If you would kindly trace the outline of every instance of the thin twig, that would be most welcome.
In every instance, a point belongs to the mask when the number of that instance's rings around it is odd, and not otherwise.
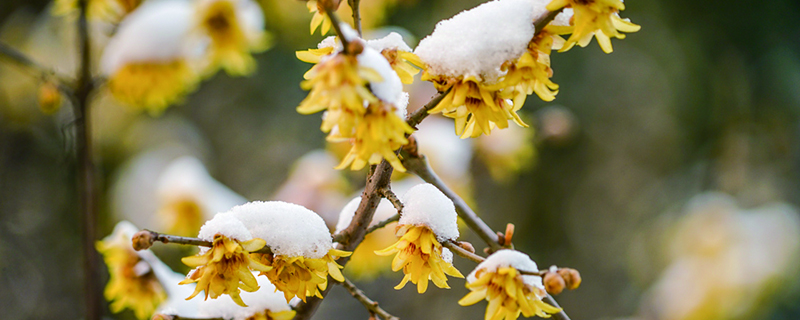
[[[366,229],[366,234],[368,234],[374,231],[384,227],[389,224],[393,222],[395,222],[399,220],[400,216],[399,214],[396,214],[376,224],[371,226]]]
[[[340,25],[341,21],[335,13],[333,9],[326,5],[323,5],[326,14],[330,19],[335,31],[337,34],[342,44],[343,50],[347,55],[349,48],[348,42],[349,41],[342,31]]]
[[[354,25],[360,36],[363,36],[362,29],[360,11],[359,4],[360,6],[360,0],[348,0],[348,4],[351,8],[352,12],[352,16],[354,21]]]
[[[380,191],[382,196],[391,202],[394,207],[398,213],[398,214],[402,214],[404,206],[397,196],[393,192],[389,187],[385,188]]]
[[[534,21],[534,28],[536,34],[538,35],[546,26],[548,24],[560,13],[562,12],[564,8],[562,8],[555,11],[550,11],[546,14],[542,16],[538,19]]]
[[[372,300],[364,294],[364,292],[355,286],[352,282],[345,278],[344,282],[336,282],[343,287],[357,300],[362,303],[367,310],[372,314],[376,314],[385,320],[399,320],[399,318],[392,315],[378,306],[378,302]]]
[[[12,47],[5,43],[0,42],[0,57],[4,57],[8,60],[27,69],[34,71],[35,75],[44,79],[55,78],[58,82],[67,84],[71,81],[65,76],[57,74],[55,70],[44,66],[34,61],[24,53]],[[69,88],[67,85],[65,88]]]
[[[214,242],[192,237],[185,237],[159,233],[157,232],[145,229],[138,232],[132,237],[132,246],[136,251],[149,249],[155,242],[170,243],[185,245],[211,247],[212,247]],[[261,249],[249,253],[271,254],[272,252],[268,246],[266,246]]]
[[[416,127],[420,123],[430,114],[427,112],[435,107],[444,99],[451,89],[449,89],[443,92],[440,92],[436,95],[425,105],[421,108],[408,115],[406,119],[407,123],[412,127]]]
[[[451,241],[446,241],[441,244],[454,252],[458,255],[474,262],[479,263],[483,262],[486,259],[482,257],[463,248],[457,244]]]

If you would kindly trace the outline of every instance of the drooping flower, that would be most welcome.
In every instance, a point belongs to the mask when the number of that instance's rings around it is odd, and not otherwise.
[[[259,287],[255,278],[250,270],[265,272],[273,268],[262,264],[250,257],[250,253],[265,247],[265,240],[257,238],[252,238],[245,226],[230,213],[226,212],[218,214],[204,225],[199,234],[200,239],[213,239],[212,247],[193,256],[182,258],[183,263],[194,268],[180,284],[198,283],[195,290],[186,300],[193,298],[202,291],[205,291],[205,300],[209,297],[215,299],[224,294],[228,294],[239,306],[247,307],[239,295],[240,289],[249,292],[255,292]]]
[[[540,300],[546,296],[541,277],[532,275],[522,275],[519,271],[538,271],[536,264],[526,254],[512,250],[500,250],[490,256],[473,270],[467,278],[466,287],[472,291],[457,302],[463,306],[468,306],[485,299],[489,302],[485,314],[484,320],[516,320],[521,314],[526,317],[530,317],[534,315],[548,319],[552,313],[560,312],[559,308],[554,307]]]
[[[327,279],[329,275],[337,281],[345,281],[340,271],[342,267],[335,261],[340,257],[350,256],[350,252],[337,250],[333,245],[331,236],[324,221],[316,213],[299,205],[276,201],[264,202],[257,201],[234,207],[230,212],[246,225],[253,236],[265,239],[267,245],[271,250],[271,254],[253,254],[253,258],[271,268],[260,273],[268,278],[277,289],[283,292],[287,302],[295,296],[305,301],[307,296],[321,297],[321,291],[328,287]]]
[[[211,39],[207,54],[206,73],[211,74],[219,68],[224,69],[229,75],[238,76],[251,74],[255,69],[255,62],[250,52],[260,52],[266,50],[269,46],[268,36],[264,29],[264,18],[259,5],[250,0],[203,0],[198,3],[199,29]]]
[[[557,35],[549,33],[547,27],[545,30],[537,34],[529,44],[527,50],[515,61],[509,65],[507,73],[502,84],[504,86],[515,86],[514,91],[516,91],[512,98],[515,106],[521,106],[524,102],[527,96],[535,92],[543,101],[551,101],[555,99],[559,86],[549,79],[553,76],[553,72],[550,62],[550,56],[551,50],[554,46],[554,40],[558,40],[558,47],[563,43],[563,39]]]
[[[111,302],[110,308],[112,312],[117,313],[127,309],[132,309],[137,319],[149,319],[158,306],[167,299],[167,293],[154,272],[151,264],[145,260],[132,248],[131,237],[139,230],[127,221],[121,221],[114,229],[113,233],[101,241],[96,242],[96,247],[103,257],[108,269],[110,276],[104,292],[105,298]]]
[[[620,32],[630,33],[639,31],[641,27],[619,16],[619,12],[626,8],[621,0],[552,0],[547,6],[547,10],[554,11],[567,7],[573,9],[572,24],[569,28],[560,27],[561,33],[572,33],[559,52],[567,51],[576,44],[584,47],[595,37],[604,52],[612,53],[611,37],[624,39],[625,35]]]
[[[121,22],[118,30],[106,47],[100,62],[102,72],[108,79],[107,85],[110,91],[117,100],[137,109],[143,109],[157,116],[169,105],[181,101],[185,95],[194,90],[200,80],[199,74],[193,64],[198,55],[200,43],[188,37],[191,29],[195,10],[190,2],[179,0],[166,0],[162,1],[151,1],[143,4]]]
[[[440,92],[450,90],[446,97],[428,113],[440,113],[455,120],[456,134],[463,138],[489,134],[493,128],[506,128],[510,120],[521,126],[526,126],[516,113],[522,106],[527,90],[521,91],[517,86],[522,77],[520,72],[509,72],[509,66],[520,68],[531,61],[523,60],[520,66],[514,65],[527,51],[534,34],[533,21],[547,12],[545,8],[532,1],[520,0],[499,0],[485,3],[475,8],[460,13],[452,18],[438,23],[433,33],[422,40],[414,52],[425,66],[421,80],[432,81]]]
[[[452,253],[441,245],[441,241],[455,240],[459,235],[458,231],[456,213],[453,203],[432,184],[420,184],[410,189],[404,196],[404,210],[398,223],[397,234],[400,238],[397,242],[383,250],[374,252],[379,255],[389,255],[396,254],[392,262],[392,271],[402,270],[405,275],[402,281],[395,289],[402,289],[409,280],[417,286],[417,292],[424,293],[427,289],[429,279],[439,288],[449,288],[446,275],[463,278],[462,274],[452,265]]]
[[[393,151],[408,143],[405,135],[414,131],[404,120],[408,98],[407,94],[402,92],[402,82],[384,56],[374,49],[364,45],[363,40],[357,37],[351,28],[341,25],[352,42],[359,42],[362,52],[354,53],[340,52],[333,38],[326,39],[317,50],[298,52],[298,58],[305,61],[319,61],[305,76],[307,80],[300,84],[304,89],[311,90],[308,96],[297,109],[299,113],[308,114],[326,110],[321,128],[323,132],[329,132],[328,141],[351,141],[353,146],[337,168],[344,168],[348,166],[357,171],[368,164],[377,164],[383,159],[389,161],[397,171],[406,171]],[[327,47],[333,48],[328,55],[320,56],[328,52]]]
[[[325,10],[320,6],[319,1],[315,0],[311,0],[306,3],[308,9],[310,13],[313,13],[312,19],[310,25],[310,34],[313,35],[317,28],[321,27],[321,35],[325,35],[329,32],[332,25],[331,19],[325,14]]]
[[[400,79],[405,84],[409,84],[413,83],[413,77],[421,71],[413,65],[422,66],[424,65],[417,56],[413,53],[411,48],[406,44],[401,35],[395,32],[391,32],[383,38],[366,41],[368,46],[380,52],[387,60]]]

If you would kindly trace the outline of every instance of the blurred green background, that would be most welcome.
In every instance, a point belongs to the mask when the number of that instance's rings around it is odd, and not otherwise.
[[[792,0],[744,1],[627,1],[623,16],[642,26],[642,30],[614,43],[614,52],[606,56],[596,44],[552,55],[553,80],[562,87],[555,101],[547,104],[532,95],[521,112],[533,122],[537,134],[535,164],[503,183],[493,180],[484,164],[474,158],[470,166],[476,209],[493,229],[502,230],[507,222],[516,224],[515,245],[543,267],[555,264],[580,269],[584,280],[581,288],[556,297],[572,319],[678,319],[652,310],[678,303],[652,293],[674,259],[669,252],[691,198],[714,190],[732,196],[743,211],[785,202],[783,216],[789,224],[797,221],[800,156],[800,2]],[[309,16],[301,2],[286,0],[264,1],[268,29],[276,38],[275,46],[257,57],[259,69],[252,77],[231,78],[221,73],[206,82],[182,104],[171,107],[159,118],[134,112],[96,97],[94,130],[102,192],[99,239],[108,234],[116,221],[110,191],[125,162],[141,153],[173,142],[204,160],[212,176],[251,201],[269,199],[284,182],[294,161],[310,150],[326,147],[318,115],[300,116],[294,109],[307,94],[298,85],[309,65],[295,59],[294,51],[314,47],[323,37],[307,35]],[[2,319],[76,319],[82,316],[82,277],[72,132],[69,105],[53,115],[42,115],[36,104],[36,82],[18,67],[4,63],[0,68],[0,289]],[[71,28],[48,21],[47,0],[5,0],[0,3],[0,39],[61,70],[73,73],[75,57]],[[485,304],[460,308],[455,302],[467,292],[460,279],[451,279],[451,290],[433,289],[420,296],[408,287],[401,291],[391,289],[402,277],[395,273],[360,286],[390,312],[405,319],[482,319]],[[791,261],[766,283],[746,284],[757,292],[753,308],[720,316],[695,313],[695,319],[800,319],[800,298],[797,294],[797,246],[783,243],[796,237],[797,226],[779,238],[755,249],[772,252]],[[403,28],[418,39],[430,34],[437,21],[477,5],[480,1],[405,0],[385,10],[385,25]],[[339,287],[324,302],[315,319],[367,319],[367,313]],[[432,93],[424,88],[412,92],[412,106],[424,103]],[[675,295],[689,295],[698,282],[681,282]],[[363,182],[363,173],[347,174],[354,192]],[[475,266],[456,257],[456,266],[465,274]],[[480,248],[479,239],[467,231],[463,234]],[[708,230],[702,227],[691,239],[702,239]],[[744,268],[738,260],[723,265]],[[165,259],[178,269],[177,257]],[[759,255],[745,255],[745,260],[759,259]]]

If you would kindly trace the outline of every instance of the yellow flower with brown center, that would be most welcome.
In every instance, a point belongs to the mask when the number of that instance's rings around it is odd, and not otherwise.
[[[96,243],[97,250],[101,253],[108,268],[110,276],[104,292],[105,298],[111,302],[110,308],[112,312],[117,313],[125,309],[132,309],[137,319],[148,319],[160,304],[166,300],[167,296],[166,291],[158,280],[150,265],[139,256],[133,249],[131,245],[132,232],[126,229],[130,224],[122,221],[115,229],[114,233],[103,240]],[[133,232],[137,231],[135,227],[129,227]]]
[[[511,250],[500,250],[483,262],[468,276],[466,287],[472,291],[457,302],[463,306],[468,306],[485,299],[489,302],[485,314],[484,320],[516,320],[521,314],[526,317],[530,317],[534,315],[545,318],[549,318],[551,314],[561,310],[540,300],[547,295],[542,285],[541,277],[529,275],[521,275],[517,267],[521,265],[531,268],[524,271],[536,271],[536,264],[525,255],[519,252]]]
[[[414,53],[400,50],[397,48],[381,49],[381,53],[386,59],[404,84],[409,84],[413,83],[413,77],[421,71],[413,65],[423,66],[424,64]]]
[[[232,239],[221,234],[215,234],[212,247],[205,252],[197,255],[183,258],[181,262],[195,269],[179,284],[197,283],[194,292],[186,300],[193,298],[202,291],[205,291],[205,297],[215,299],[223,294],[227,294],[240,306],[246,306],[239,295],[240,289],[250,292],[256,291],[259,287],[250,269],[263,272],[273,269],[250,258],[250,252],[256,251],[264,247],[266,243],[263,239],[256,238],[242,242]]]
[[[428,113],[441,113],[447,117],[455,119],[456,134],[463,138],[480,136],[482,134],[489,134],[496,126],[502,129],[508,127],[508,121],[511,120],[523,127],[528,127],[516,113],[523,105],[516,105],[509,99],[515,96],[514,86],[504,86],[500,91],[494,86],[484,84],[483,82],[472,76],[455,78],[442,76],[429,76],[426,71],[421,78],[425,81],[432,80],[440,92],[445,91],[450,88],[450,92]]]
[[[609,53],[613,51],[610,38],[624,39],[625,35],[619,32],[631,33],[639,31],[641,27],[625,19],[620,18],[619,12],[626,8],[621,0],[553,0],[546,6],[547,10],[554,11],[567,7],[573,9],[573,15],[571,19],[572,26],[566,28],[562,27],[558,28],[563,33],[571,33],[565,44],[559,51],[562,52],[570,50],[576,43],[584,48],[591,40],[592,36],[596,38],[604,52]]]
[[[314,296],[322,298],[321,291],[327,288],[327,279],[329,275],[336,280],[342,282],[344,278],[341,272],[342,267],[335,260],[341,257],[350,256],[350,252],[335,249],[331,249],[323,257],[314,259],[301,256],[290,257],[270,254],[254,254],[253,257],[271,269],[262,271],[260,275],[266,275],[279,291],[283,292],[288,303],[295,296],[306,302],[306,296]]]
[[[213,73],[219,68],[224,69],[229,75],[238,76],[250,74],[255,70],[255,62],[250,52],[260,52],[266,50],[269,46],[267,33],[263,31],[264,25],[261,9],[252,0],[206,0],[199,3],[198,11],[200,28],[211,40],[209,47],[207,73]]]
[[[368,164],[378,164],[385,158],[397,171],[406,172],[404,167],[394,151],[409,142],[405,135],[415,131],[397,113],[397,108],[390,104],[380,102],[370,104],[362,119],[357,124],[352,146],[349,152],[336,168],[342,169],[348,166],[353,170],[359,170]],[[332,133],[327,139],[335,141],[341,138],[337,135]]]
[[[422,225],[399,225],[396,235],[403,235],[396,243],[383,250],[375,251],[376,254],[384,256],[396,254],[392,262],[392,270],[396,272],[402,269],[405,275],[400,284],[394,288],[400,290],[410,281],[417,286],[417,292],[424,293],[427,289],[429,279],[439,288],[448,288],[446,275],[463,278],[462,274],[449,262],[445,261],[442,256],[443,247],[429,227]]]
[[[320,62],[310,69],[304,76],[306,80],[301,83],[302,88],[311,92],[296,109],[300,114],[310,114],[325,110],[327,111],[322,123],[321,130],[326,133],[337,127],[337,137],[352,138],[355,134],[357,122],[366,112],[365,102],[374,103],[379,101],[366,87],[370,81],[381,81],[381,76],[375,71],[369,68],[359,66],[355,57],[341,53],[338,53]]]

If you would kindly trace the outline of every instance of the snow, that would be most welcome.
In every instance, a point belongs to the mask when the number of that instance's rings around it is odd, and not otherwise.
[[[397,107],[396,113],[401,119],[405,119],[407,114],[407,107],[409,103],[409,100],[410,96],[408,92],[401,92],[399,96],[398,95],[398,100],[393,104]]]
[[[544,8],[550,0],[496,0],[481,5],[470,10],[464,11],[447,20],[439,21],[432,34],[422,40],[414,51],[423,62],[427,63],[431,74],[455,77],[462,76],[473,76],[488,82],[495,81],[504,74],[499,68],[504,62],[517,59],[523,54],[534,34],[533,21],[548,11]]]
[[[406,43],[403,38],[399,33],[395,32],[391,32],[383,38],[370,40],[366,41],[368,46],[380,52],[386,49],[396,49],[400,51],[411,52],[412,50]]]
[[[361,201],[361,197],[359,196],[354,198],[344,206],[339,216],[339,219],[336,225],[335,232],[339,232],[345,229],[349,226],[356,211]],[[382,198],[373,216],[370,226],[372,226],[393,216],[397,211],[391,203],[391,202]]]
[[[221,234],[229,238],[241,241],[247,241],[253,238],[250,231],[245,226],[231,211],[215,214],[214,218],[208,221],[202,226],[198,235],[199,238],[208,241],[213,241],[214,236],[217,234]]]
[[[453,253],[447,248],[443,248],[442,253],[442,259],[446,262],[452,264],[453,258]]]
[[[109,42],[105,49],[100,62],[100,68],[103,74],[112,75],[125,64],[137,62],[165,62],[183,58],[196,51],[201,44],[198,42],[186,41],[191,28],[194,11],[194,7],[192,3],[182,0],[163,0],[159,1],[147,1],[129,15],[120,23],[117,33]]]
[[[302,206],[279,201],[254,201],[232,208],[229,212],[247,226],[253,237],[264,239],[274,254],[292,257],[299,256],[315,259],[322,258],[333,247],[331,235],[323,219],[316,213]]]
[[[199,159],[189,156],[185,156],[174,160],[166,167],[158,180],[157,191],[159,201],[163,204],[173,201],[192,200],[199,204],[205,213],[210,214],[225,211],[234,206],[247,202],[247,200],[211,177],[205,167]]]
[[[467,281],[471,283],[477,280],[475,275],[478,270],[483,270],[491,272],[496,272],[499,268],[506,267],[512,267],[518,270],[534,272],[538,271],[538,268],[535,262],[530,259],[529,256],[521,252],[514,250],[505,249],[495,252],[478,265],[467,277]],[[541,276],[523,275],[523,282],[528,285],[544,289]]]
[[[342,35],[348,42],[353,41],[361,41],[361,39],[357,31],[353,29],[350,25],[344,22],[340,22],[339,26],[342,33]]]
[[[445,180],[458,181],[464,181],[469,179],[469,175],[470,163],[473,156],[472,139],[460,139],[454,132],[452,120],[436,116],[430,116],[418,126],[419,130],[413,134],[416,138],[420,154],[425,154],[436,172],[440,174]]]
[[[553,21],[550,22],[550,25],[557,26],[570,26],[570,20],[572,17],[574,12],[572,8],[564,8],[561,13],[560,13],[555,17]]]
[[[370,88],[377,98],[389,103],[395,104],[402,99],[402,92],[403,87],[400,79],[384,56],[378,51],[369,47],[365,47],[362,53],[357,56],[359,65],[373,69],[381,75],[383,81],[377,82],[370,82]]]
[[[399,222],[400,225],[424,225],[430,228],[440,242],[448,240],[454,240],[458,238],[459,234],[457,223],[457,215],[452,201],[434,186],[426,183],[413,186],[403,197],[404,209]]]
[[[251,292],[241,291],[240,296],[248,307],[242,307],[238,305],[231,299],[208,299],[199,303],[198,310],[200,317],[205,318],[218,318],[238,320],[243,320],[253,316],[257,313],[267,310],[274,312],[288,311],[290,308],[285,299],[283,293],[276,290],[267,277],[263,276],[258,276],[258,272],[252,272],[257,280],[260,287],[257,292]]]

